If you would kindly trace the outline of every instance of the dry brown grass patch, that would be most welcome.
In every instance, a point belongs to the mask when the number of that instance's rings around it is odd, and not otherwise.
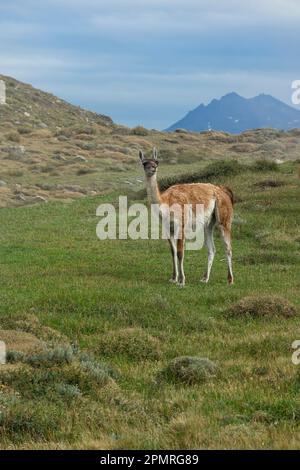
[[[35,315],[31,314],[27,314],[19,317],[2,317],[0,322],[0,326],[5,330],[16,330],[17,333],[23,333],[21,334],[29,333],[39,341],[44,341],[55,344],[59,344],[62,343],[67,344],[68,340],[65,336],[58,331],[49,327],[42,325],[39,320]]]
[[[7,350],[9,351],[11,350],[26,354],[31,354],[40,352],[45,349],[43,344],[34,334],[13,330],[4,330],[0,329],[0,340],[5,342]]]

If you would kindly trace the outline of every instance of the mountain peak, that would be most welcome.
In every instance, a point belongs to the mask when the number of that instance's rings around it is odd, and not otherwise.
[[[219,99],[214,99],[206,106],[199,106],[189,113],[183,118],[168,128],[167,131],[172,131],[179,127],[191,131],[198,132],[208,130],[215,130],[233,133],[239,133],[249,129],[264,128],[273,128],[285,130],[300,127],[300,111],[291,107],[270,95],[262,93],[252,98],[245,98],[233,91],[223,96]]]
[[[241,98],[242,98],[239,94],[233,91],[229,93],[228,93],[221,97],[221,100],[224,99]]]

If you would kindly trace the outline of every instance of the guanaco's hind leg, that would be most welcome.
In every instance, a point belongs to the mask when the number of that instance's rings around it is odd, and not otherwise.
[[[216,251],[213,237],[213,233],[215,224],[215,220],[212,220],[208,225],[205,230],[205,244],[207,248],[208,252],[207,270],[204,274],[203,279],[202,277],[202,282],[208,283],[210,276],[212,266]]]
[[[183,238],[179,238],[177,241],[177,254],[179,267],[179,271],[178,284],[182,287],[184,287],[185,283],[184,264],[184,240]]]
[[[227,260],[228,268],[228,282],[229,284],[233,284],[234,280],[233,276],[232,263],[232,256],[231,235],[231,226],[226,225],[228,226],[221,225],[220,228],[225,247],[225,251]]]
[[[175,237],[170,237],[172,238],[168,239],[170,245],[172,257],[173,267],[173,272],[172,277],[170,280],[170,282],[175,283],[177,283],[178,279],[178,271],[177,252],[177,241],[173,238]]]

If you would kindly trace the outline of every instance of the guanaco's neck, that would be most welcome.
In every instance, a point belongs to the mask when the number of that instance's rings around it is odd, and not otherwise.
[[[158,204],[161,202],[160,199],[160,193],[157,182],[156,175],[155,173],[153,176],[149,177],[150,176],[145,176],[147,192],[149,202],[153,204]]]

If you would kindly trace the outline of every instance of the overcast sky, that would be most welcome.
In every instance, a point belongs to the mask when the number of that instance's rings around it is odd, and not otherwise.
[[[92,110],[109,115],[117,122],[132,126],[140,124],[150,128],[166,128],[202,102],[206,103],[231,91],[235,91],[247,97],[263,92],[271,94],[291,104],[291,82],[300,78],[300,0],[292,0],[157,0],[0,0],[0,73],[9,75],[55,94],[73,103]]]

